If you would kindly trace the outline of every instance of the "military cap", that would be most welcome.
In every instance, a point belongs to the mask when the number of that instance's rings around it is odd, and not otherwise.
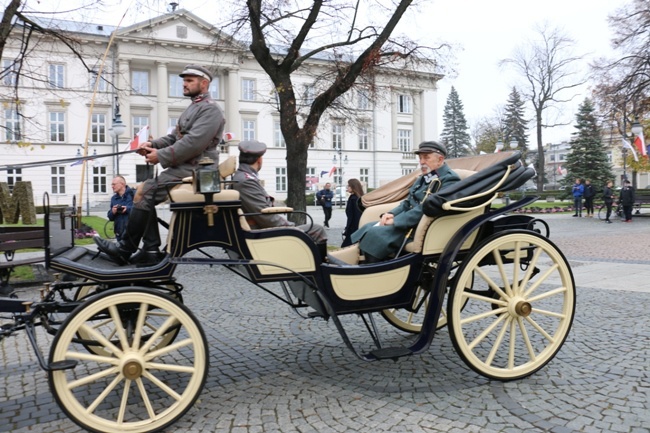
[[[426,141],[419,144],[419,149],[414,152],[415,154],[426,153],[437,153],[443,155],[445,158],[447,155],[447,151],[444,145],[435,141]]]
[[[197,76],[205,78],[211,81],[213,77],[211,72],[206,68],[202,66],[190,64],[190,65],[185,66],[184,70],[178,75],[181,77],[188,75],[193,76]]]
[[[248,140],[240,142],[238,147],[240,152],[242,153],[261,156],[266,152],[267,148],[266,144],[255,140]]]

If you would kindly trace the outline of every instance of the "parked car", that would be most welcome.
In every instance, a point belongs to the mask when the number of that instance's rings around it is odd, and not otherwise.
[[[334,194],[335,194],[334,198],[331,202],[335,205],[345,205],[347,201],[348,195],[346,189],[339,186],[335,188]]]

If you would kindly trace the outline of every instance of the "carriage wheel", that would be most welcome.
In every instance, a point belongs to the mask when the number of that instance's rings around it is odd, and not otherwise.
[[[86,327],[78,330],[77,337],[81,340],[85,341],[84,346],[89,352],[99,355],[108,356],[111,354],[105,350],[104,345],[98,342],[93,338],[92,334],[86,331]],[[115,328],[115,323],[109,317],[104,320],[100,320],[93,323],[91,327],[96,330],[102,328],[102,335],[106,335],[110,339],[113,344],[117,343],[115,340],[117,331]],[[74,299],[76,301],[82,300],[96,292],[99,286],[95,285],[84,285],[79,288],[75,294]],[[160,347],[171,344],[175,339],[178,333],[178,328],[173,328],[162,336],[161,341],[158,345]],[[175,290],[173,284],[165,285],[169,291],[168,295],[183,304],[182,294]],[[156,328],[151,324],[145,321],[145,326],[151,330]]]
[[[448,314],[450,333],[455,349],[466,364],[475,371],[487,377],[504,381],[518,379],[532,374],[547,364],[561,348],[570,330],[575,310],[575,289],[573,277],[566,259],[553,243],[536,233],[521,231],[513,231],[506,234],[497,234],[486,240],[461,266],[457,283],[451,290],[448,303]]]
[[[190,409],[202,390],[207,375],[208,359],[206,338],[198,321],[187,307],[153,289],[129,287],[109,290],[85,301],[70,314],[55,337],[50,353],[49,362],[61,365],[66,361],[77,361],[77,366],[71,369],[48,372],[50,388],[61,409],[76,423],[86,429],[97,432],[115,431],[130,432],[150,432],[165,428],[180,418]],[[77,337],[81,329],[103,345],[104,356],[87,352]],[[106,335],[103,327],[96,328],[95,323],[111,319],[116,336]],[[177,330],[177,339],[172,345],[164,345],[164,337],[173,329]]]
[[[431,288],[425,290],[420,283],[416,289],[414,300],[411,309],[398,309],[394,308],[382,310],[381,314],[390,324],[403,331],[416,334],[421,331],[425,314],[429,307],[430,294]],[[444,328],[447,324],[447,294],[445,294],[439,318],[435,328],[438,330]]]

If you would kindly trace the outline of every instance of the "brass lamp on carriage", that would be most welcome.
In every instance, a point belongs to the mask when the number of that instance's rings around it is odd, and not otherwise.
[[[214,168],[214,160],[208,157],[204,157],[199,162],[200,168],[194,170],[192,183],[195,194],[203,194],[205,198],[204,214],[206,214],[208,218],[208,226],[214,226],[214,215],[218,209],[213,203],[213,193],[220,193],[220,177],[218,169]]]

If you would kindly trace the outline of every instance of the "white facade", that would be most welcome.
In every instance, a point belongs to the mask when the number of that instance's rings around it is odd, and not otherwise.
[[[279,114],[275,106],[275,91],[269,78],[245,47],[237,44],[213,46],[218,34],[208,23],[183,9],[117,31],[108,52],[98,92],[93,96],[95,78],[66,47],[45,38],[23,61],[19,85],[19,102],[15,97],[9,73],[0,84],[0,100],[2,104],[0,139],[3,158],[1,165],[72,158],[88,144],[88,154],[105,154],[124,149],[142,126],[150,125],[153,137],[165,135],[190,101],[183,96],[179,73],[186,64],[195,63],[211,68],[215,73],[211,91],[226,115],[226,131],[234,133],[235,140],[222,148],[222,161],[229,155],[237,155],[238,140],[252,138],[265,142],[269,148],[261,174],[269,193],[279,199],[286,198],[286,152],[279,129]],[[338,174],[328,176],[334,165],[343,167],[343,181],[355,177],[373,188],[413,170],[417,162],[412,152],[420,141],[438,138],[436,82],[441,76],[425,73],[407,80],[396,71],[387,71],[376,79],[377,99],[368,101],[356,90],[344,96],[348,108],[343,115],[332,109],[325,114],[308,157],[308,172],[319,184],[339,181]],[[74,165],[70,162],[0,172],[0,181],[32,181],[36,204],[47,191],[52,204],[72,204],[72,196],[83,193],[82,206],[107,202],[111,195],[110,180],[119,171],[132,187],[139,181],[138,172],[144,169],[142,156],[130,154],[120,158],[102,158],[100,164],[88,164],[88,178],[81,184],[83,165]],[[114,29],[103,25],[60,22],[79,40],[86,64],[97,72]],[[296,93],[302,97],[298,104],[307,104],[313,93],[313,77],[294,77]],[[117,141],[110,135],[116,97],[127,131]],[[2,68],[19,54],[15,39],[5,49]],[[328,67],[327,61],[315,62],[310,66],[316,70]],[[24,118],[15,119],[17,107]]]

